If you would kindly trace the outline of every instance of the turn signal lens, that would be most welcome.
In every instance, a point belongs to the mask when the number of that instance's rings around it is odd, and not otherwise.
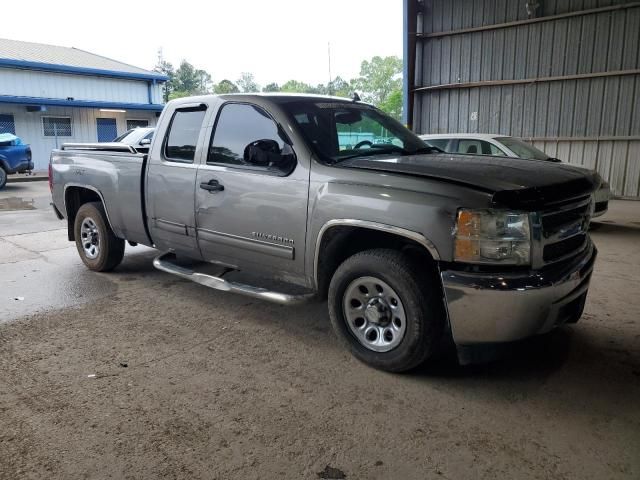
[[[523,265],[530,264],[530,222],[528,213],[497,210],[475,210],[461,209],[458,213],[454,238],[454,260],[467,263]]]

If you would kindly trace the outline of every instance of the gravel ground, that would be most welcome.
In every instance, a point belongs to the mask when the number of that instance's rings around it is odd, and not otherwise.
[[[0,329],[0,478],[93,478],[270,479],[274,478],[433,479],[635,479],[640,478],[640,300],[637,293],[640,274],[640,203],[615,201],[606,221],[594,234],[600,253],[584,317],[578,324],[521,344],[508,358],[492,364],[462,368],[447,358],[405,375],[384,374],[355,361],[338,343],[330,329],[325,304],[283,307],[208,289],[151,269],[152,250],[130,249],[122,266],[112,274],[81,273],[71,247],[63,245],[51,252],[34,250],[32,232],[1,240],[33,254],[20,261],[0,260],[0,286],[8,286],[22,266],[38,270],[30,296],[47,295],[62,275],[69,282],[93,282],[86,297],[80,294],[70,306],[18,315],[11,309]]]

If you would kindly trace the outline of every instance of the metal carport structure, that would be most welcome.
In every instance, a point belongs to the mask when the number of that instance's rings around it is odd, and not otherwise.
[[[540,0],[536,1],[498,0],[404,0],[404,110],[406,123],[417,133],[444,133],[465,132],[498,133],[523,137],[551,155],[573,163],[594,168],[610,181],[613,194],[640,199],[640,3],[611,0]]]

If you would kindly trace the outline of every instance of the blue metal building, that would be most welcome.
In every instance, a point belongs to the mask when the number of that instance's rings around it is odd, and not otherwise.
[[[4,39],[0,39],[0,133],[13,133],[31,146],[36,169],[46,169],[51,150],[63,142],[84,142],[109,141],[130,128],[155,125],[158,113],[163,109],[162,84],[168,79],[163,75],[78,49]]]

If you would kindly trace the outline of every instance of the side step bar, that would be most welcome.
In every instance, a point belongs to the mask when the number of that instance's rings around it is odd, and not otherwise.
[[[171,252],[166,252],[157,256],[153,262],[154,267],[162,271],[173,274],[177,276],[206,286],[213,289],[242,294],[248,296],[259,299],[286,305],[293,305],[305,303],[314,299],[315,294],[311,293],[298,295],[293,295],[271,291],[264,288],[238,283],[228,281],[220,277],[198,272],[175,264],[171,262],[171,258],[175,258],[175,254]]]

